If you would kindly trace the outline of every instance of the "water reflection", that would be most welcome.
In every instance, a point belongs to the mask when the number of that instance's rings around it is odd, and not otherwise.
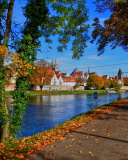
[[[90,110],[98,106],[109,103],[118,99],[119,98],[124,98],[128,96],[128,93],[123,93],[120,95],[116,93],[112,93],[114,94],[101,94],[98,96],[98,100],[96,104],[96,102],[91,94],[79,95],[66,95],[38,96],[31,96],[28,103],[25,113],[23,117],[23,121],[20,132],[17,135],[17,137],[25,137],[30,136],[49,129],[54,127],[54,126],[62,123],[67,120],[71,119],[73,117],[82,113],[88,112]],[[9,97],[7,102],[11,101]]]

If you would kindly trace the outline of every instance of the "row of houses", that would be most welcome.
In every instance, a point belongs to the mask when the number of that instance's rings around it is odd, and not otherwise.
[[[67,73],[61,73],[59,69],[57,61],[55,60],[56,61],[52,62],[52,67],[49,68],[48,72],[51,76],[50,80],[49,81],[49,85],[47,86],[42,86],[43,91],[44,90],[49,89],[68,90],[74,89],[73,88],[76,84],[76,79],[77,77],[81,77],[85,79],[86,80],[88,79],[91,74],[95,74],[98,75],[96,72],[92,72],[90,73],[89,71],[85,73],[84,74],[82,70],[81,72],[78,68],[76,68],[72,71],[70,75]],[[112,77],[107,76],[109,75],[104,75],[101,77],[108,79],[116,79],[114,80],[118,81],[118,83],[123,85],[124,83],[124,81],[128,80],[128,77],[124,77],[122,72],[121,69],[119,69],[118,74],[118,76]],[[14,76],[11,80],[9,85],[6,85],[6,88],[5,88],[7,91],[14,90],[15,84],[15,80]],[[41,86],[35,85],[33,88],[33,90],[40,90]],[[84,90],[83,89],[85,88],[86,84],[86,82],[78,89]]]

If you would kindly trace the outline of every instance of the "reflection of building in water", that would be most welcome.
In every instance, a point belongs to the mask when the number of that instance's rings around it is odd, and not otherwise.
[[[42,103],[42,96],[38,95],[40,96],[31,96],[29,99],[29,104],[33,104],[34,106],[34,104],[41,105]]]

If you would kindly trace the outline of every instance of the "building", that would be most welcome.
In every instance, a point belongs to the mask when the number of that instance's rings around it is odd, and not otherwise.
[[[84,72],[84,79],[87,80],[88,79],[90,75],[99,75],[95,72],[91,72],[91,73],[86,72],[85,74]]]
[[[70,75],[70,77],[76,78],[79,77],[83,77],[83,71],[78,71],[80,70],[76,67]]]
[[[104,79],[108,79],[111,78],[107,75],[103,75],[102,78]]]
[[[67,77],[62,77],[63,81],[63,85],[66,86],[75,86],[76,82],[77,81],[73,78]]]
[[[124,76],[124,75],[121,69],[119,69],[118,74],[118,83],[120,84],[124,84],[123,80]]]

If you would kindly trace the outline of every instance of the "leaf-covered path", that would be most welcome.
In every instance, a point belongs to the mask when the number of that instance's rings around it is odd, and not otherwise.
[[[44,147],[42,151],[37,153],[34,155],[28,156],[34,160],[42,160],[46,159],[51,160],[100,160],[128,160],[128,102],[126,103],[121,105],[114,110],[103,116],[97,119],[93,120],[86,124],[76,130],[74,130],[67,134],[62,138],[51,144],[45,147]]]

